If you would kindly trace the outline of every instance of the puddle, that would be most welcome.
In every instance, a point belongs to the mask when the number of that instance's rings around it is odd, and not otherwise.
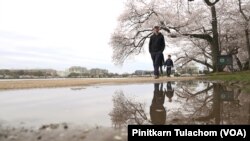
[[[36,89],[13,90],[0,92],[0,123],[7,124],[13,126],[30,126],[39,127],[53,123],[69,123],[77,125],[113,127],[122,127],[128,124],[250,124],[250,95],[243,92],[239,89],[235,88],[231,88],[220,84],[198,81],[179,81],[177,82],[171,82],[139,84],[117,85],[103,85],[82,87],[62,88]]]
[[[143,84],[113,85],[100,85],[83,87],[61,88],[39,89],[9,90],[0,92],[0,140],[11,141],[15,140],[24,141],[38,140],[45,141],[51,140],[56,141],[68,141],[66,140],[78,141],[82,140],[89,141],[127,141],[127,132],[126,128],[128,124],[217,124],[250,124],[250,95],[241,91],[239,88],[234,88],[216,83],[197,81],[179,81],[177,82],[149,83]]]

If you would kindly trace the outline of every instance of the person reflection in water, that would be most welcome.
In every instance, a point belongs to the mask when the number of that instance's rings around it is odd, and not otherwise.
[[[164,106],[165,96],[164,92],[163,91],[163,83],[159,84],[161,83],[154,83],[154,89],[152,102],[150,108],[150,115],[152,124],[158,125],[165,124],[166,118],[166,111]]]
[[[174,89],[172,87],[171,82],[168,81],[167,84],[167,89],[168,90],[164,89],[164,93],[165,93],[169,100],[169,102],[172,102],[172,98],[174,94]]]

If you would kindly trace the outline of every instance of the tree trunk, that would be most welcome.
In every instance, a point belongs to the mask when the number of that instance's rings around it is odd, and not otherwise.
[[[213,104],[212,109],[213,107],[212,111],[213,109],[212,113],[215,118],[215,124],[220,124],[221,116],[221,110],[220,97],[222,88],[221,84],[214,83],[213,86]]]
[[[217,23],[216,9],[215,6],[211,6],[212,20],[212,26],[213,38],[211,48],[212,52],[212,56],[213,70],[214,72],[218,72],[222,71],[221,66],[220,68],[217,64],[218,56],[220,55],[219,44]]]
[[[249,70],[250,70],[250,50],[249,35],[249,25],[250,17],[249,17],[244,13],[242,8],[241,5],[242,1],[240,0],[238,0],[239,4],[239,10],[241,14],[242,15],[244,20],[245,20],[245,25],[246,23],[245,28],[246,43],[246,45],[248,53],[248,59],[246,65],[243,67],[245,68]]]
[[[248,54],[248,64],[249,62],[248,66],[248,70],[250,70],[250,47],[249,36],[249,32],[248,27],[246,27],[245,32],[246,38],[246,42]]]

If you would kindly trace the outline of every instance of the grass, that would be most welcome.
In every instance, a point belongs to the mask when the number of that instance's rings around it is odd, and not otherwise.
[[[234,73],[226,72],[214,73],[207,75],[207,78],[213,80],[231,81],[238,81],[250,83],[250,71],[245,71],[241,72],[232,72]]]
[[[245,71],[241,72],[236,72],[230,73],[232,72],[226,72],[214,73],[206,75],[206,79],[211,80],[218,80],[228,82],[232,82],[239,83],[243,84],[242,90],[248,93],[250,93],[250,71]]]

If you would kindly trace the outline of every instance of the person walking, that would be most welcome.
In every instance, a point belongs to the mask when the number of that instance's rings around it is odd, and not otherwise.
[[[171,73],[171,68],[174,67],[173,62],[171,58],[171,55],[168,55],[168,59],[165,61],[164,65],[166,68],[167,76],[170,77]]]
[[[150,38],[149,43],[149,51],[151,56],[152,62],[153,60],[154,74],[154,78],[157,79],[159,78],[159,71],[161,60],[161,55],[163,52],[165,48],[165,40],[163,34],[159,32],[160,28],[159,26],[155,26],[153,29],[153,34]]]

